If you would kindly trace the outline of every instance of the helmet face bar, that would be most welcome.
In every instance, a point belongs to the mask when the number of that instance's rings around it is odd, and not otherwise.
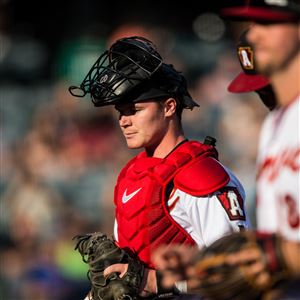
[[[132,89],[140,84],[143,80],[148,79],[162,66],[162,58],[156,50],[154,45],[148,40],[141,37],[131,37],[125,38],[119,40],[100,56],[92,67],[79,87],[72,86],[68,89],[73,96],[82,97],[89,93],[95,106],[103,106],[117,103],[122,98],[128,94]]]

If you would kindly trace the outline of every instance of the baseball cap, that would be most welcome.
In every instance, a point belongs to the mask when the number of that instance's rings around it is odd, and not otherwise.
[[[194,101],[188,91],[187,87],[187,83],[185,77],[181,75],[178,71],[174,69],[173,65],[169,64],[162,63],[160,68],[149,80],[145,80],[141,83],[129,93],[123,97],[122,102],[137,102],[152,99],[152,100],[159,99],[165,97],[174,97],[182,108],[192,109],[195,107],[199,107],[199,104]]]
[[[224,8],[220,11],[220,15],[225,18],[229,18],[233,19],[242,20],[256,21],[263,22],[291,22],[296,21],[300,19],[300,0],[242,0],[244,1],[239,1],[239,5]]]
[[[235,93],[239,93],[250,92],[258,90],[270,84],[268,79],[262,75],[257,73],[255,66],[254,52],[251,46],[246,39],[246,35],[248,30],[245,30],[242,34],[237,45],[236,49],[240,64],[242,68],[242,72],[239,73],[232,81],[229,85],[227,89],[230,92]]]

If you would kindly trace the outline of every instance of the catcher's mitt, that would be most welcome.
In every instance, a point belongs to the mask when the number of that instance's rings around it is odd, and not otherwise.
[[[120,248],[104,234],[96,231],[95,233],[82,235],[78,235],[73,238],[77,243],[74,249],[79,251],[82,256],[83,261],[89,265],[88,277],[89,277],[91,284],[91,289],[90,296],[91,300],[117,300],[124,299],[129,300],[138,298],[139,291],[144,273],[144,267],[141,262],[130,257],[124,250]],[[124,276],[120,278],[117,273],[113,273],[106,277],[103,274],[104,270],[109,266],[118,263],[128,264],[128,269]]]
[[[224,236],[202,251],[195,262],[195,267],[197,276],[200,280],[200,284],[199,288],[201,295],[213,300],[253,300],[262,299],[284,279],[288,277],[284,261],[281,254],[281,250],[279,246],[280,238],[274,235],[268,235],[260,236],[254,232],[247,231],[243,231]]]

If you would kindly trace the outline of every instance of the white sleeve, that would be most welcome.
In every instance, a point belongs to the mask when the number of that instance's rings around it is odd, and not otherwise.
[[[241,227],[247,228],[248,224],[246,220],[246,216],[243,207],[243,203],[236,201],[235,190],[228,190],[223,194],[219,192],[206,197],[194,197],[178,189],[173,194],[168,201],[168,206],[170,210],[170,214],[177,223],[186,230],[189,235],[194,239],[200,248],[203,246],[207,246],[226,234],[235,231],[239,231]],[[230,202],[230,197],[234,200]],[[224,196],[223,200],[220,196]]]

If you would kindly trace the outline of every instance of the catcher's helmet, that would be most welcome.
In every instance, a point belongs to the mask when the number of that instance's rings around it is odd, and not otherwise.
[[[182,108],[192,108],[199,105],[193,101],[187,90],[187,86],[185,78],[170,65],[164,63],[154,44],[150,41],[142,37],[134,36],[133,37],[123,38],[118,40],[98,58],[79,87],[72,86],[68,89],[73,96],[82,97],[89,93],[95,106],[103,106],[128,102],[135,102],[143,100],[159,98],[166,96],[170,96],[175,98]]]

